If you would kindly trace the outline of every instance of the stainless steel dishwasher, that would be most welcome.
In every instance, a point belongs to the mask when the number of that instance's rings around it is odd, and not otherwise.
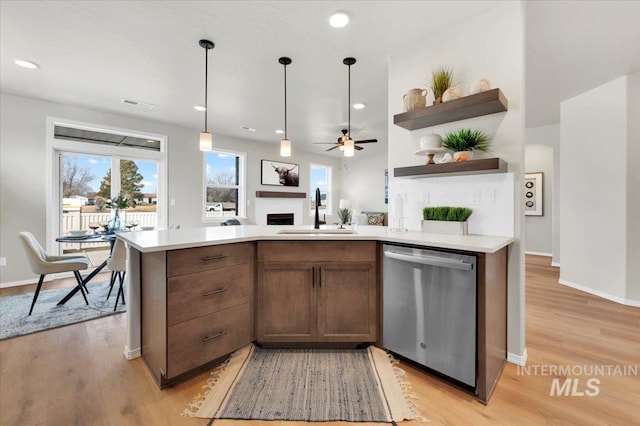
[[[384,244],[383,278],[383,345],[389,350],[470,386],[476,387],[476,256],[465,255]]]

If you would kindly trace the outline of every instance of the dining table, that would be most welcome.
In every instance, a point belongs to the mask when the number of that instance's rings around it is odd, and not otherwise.
[[[117,238],[116,233],[98,233],[82,235],[72,235],[66,234],[56,238],[56,242],[63,243],[91,243],[110,242],[110,249],[112,250]],[[82,278],[81,284],[88,294],[86,284],[106,267],[108,258],[108,257],[85,277]],[[80,285],[76,286],[59,301],[56,305],[63,305],[80,290]]]

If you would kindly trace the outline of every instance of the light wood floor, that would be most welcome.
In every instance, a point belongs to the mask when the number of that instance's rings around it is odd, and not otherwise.
[[[205,425],[207,421],[181,417],[181,412],[206,381],[207,373],[164,391],[159,391],[140,358],[129,362],[122,355],[126,315],[117,315],[0,342],[0,425]],[[580,424],[640,425],[640,377],[600,376],[599,396],[549,396],[553,377],[518,374],[516,365],[508,364],[487,407],[478,403],[472,396],[409,366],[403,365],[417,397],[416,404],[431,425],[468,425],[501,424],[536,425],[547,424]],[[598,365],[607,364],[630,365],[640,364],[640,309],[622,306],[557,284],[558,270],[550,266],[548,258],[527,256],[526,281],[526,305],[528,365]],[[279,422],[216,421],[214,425],[253,425],[276,426]],[[580,377],[580,390],[584,390],[587,377]],[[403,424],[416,425],[421,423],[408,422]]]

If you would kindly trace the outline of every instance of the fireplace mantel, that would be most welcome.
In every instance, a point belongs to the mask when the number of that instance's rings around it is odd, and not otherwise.
[[[295,192],[273,191],[256,191],[256,198],[306,198],[306,192]]]

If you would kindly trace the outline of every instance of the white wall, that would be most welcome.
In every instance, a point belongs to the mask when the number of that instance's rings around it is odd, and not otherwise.
[[[7,266],[0,267],[0,284],[27,281],[32,281],[36,278],[30,271],[17,235],[21,230],[30,230],[43,244],[45,240],[47,183],[45,155],[46,151],[46,117],[53,117],[168,136],[168,198],[176,200],[176,205],[168,208],[168,223],[177,223],[184,227],[203,226],[202,218],[203,176],[203,154],[199,151],[197,143],[199,130],[110,114],[8,94],[0,92],[0,257],[7,257]],[[253,218],[255,190],[286,190],[281,188],[260,185],[260,159],[279,159],[278,145],[259,143],[214,134],[215,146],[247,153],[247,199],[250,203],[247,209],[249,217]],[[308,192],[310,162],[330,165],[334,168],[334,206],[339,198],[340,176],[335,170],[339,169],[342,160],[338,157],[321,156],[300,151],[294,142],[293,154],[289,161],[301,165],[300,186],[291,190]],[[313,223],[313,217],[304,215],[305,223]],[[308,208],[308,198],[304,206]]]
[[[627,76],[628,91],[627,95],[628,117],[627,164],[627,288],[627,299],[634,300],[640,302],[640,225],[638,219],[640,215],[640,71]]]
[[[562,163],[560,174],[561,193],[560,206],[561,265],[560,282],[619,300],[626,299],[627,281],[627,165],[628,141],[627,78],[623,77],[561,102],[561,143],[560,148]]]
[[[512,197],[515,201],[522,196],[521,188],[524,171],[524,26],[522,3],[510,2],[481,15],[459,23],[418,42],[400,49],[390,56],[389,86],[389,170],[392,176],[394,168],[422,164],[426,160],[415,155],[421,135],[433,132],[443,135],[449,131],[461,128],[479,128],[491,137],[492,155],[506,160],[513,175],[513,184],[501,186],[488,175],[471,179],[481,191],[496,188],[498,197]],[[408,89],[425,85],[434,67],[442,64],[452,66],[454,70],[454,80],[464,86],[479,78],[488,78],[495,87],[499,87],[509,101],[509,111],[409,132],[393,124],[393,115],[401,112],[400,108],[402,96]],[[512,217],[513,231],[517,241],[509,248],[508,271],[508,352],[518,356],[524,355],[524,252],[522,243],[524,212],[520,204],[513,202],[503,214]],[[423,192],[429,191],[430,180],[397,179],[390,177],[390,200],[398,193],[407,193],[407,206],[405,213],[409,218],[409,225],[414,229],[419,220],[420,211],[416,207],[422,203]],[[453,185],[460,181],[460,177],[445,178]],[[479,212],[482,220],[492,220],[485,213]],[[464,194],[458,194],[461,199],[466,198]]]
[[[529,128],[525,132],[525,140],[526,144],[525,151],[525,166],[527,162],[527,148],[529,144],[537,144],[546,145],[552,147],[553,151],[552,185],[550,190],[552,195],[550,209],[545,208],[545,214],[550,211],[552,218],[551,229],[552,265],[559,267],[560,263],[560,197],[560,125],[558,124]],[[531,230],[527,229],[525,235],[525,240],[527,240]],[[525,217],[526,223],[530,217]],[[526,247],[525,250],[533,250]],[[547,187],[545,182],[545,188]]]
[[[553,193],[552,189],[554,180],[553,161],[554,150],[550,146],[538,144],[527,144],[525,147],[525,173],[530,173],[543,172],[543,183],[542,187],[543,195],[543,216],[525,216],[525,251],[534,254],[541,254],[552,256],[553,248],[553,234],[552,230],[553,218],[553,207],[552,203]]]
[[[384,172],[388,164],[388,159],[386,150],[372,155],[364,156],[357,153],[354,157],[343,159],[340,171],[342,186],[341,184],[340,198],[350,200],[352,208],[358,212],[363,211],[380,211],[384,212],[388,211],[388,205],[384,201],[384,185],[385,183]]]

